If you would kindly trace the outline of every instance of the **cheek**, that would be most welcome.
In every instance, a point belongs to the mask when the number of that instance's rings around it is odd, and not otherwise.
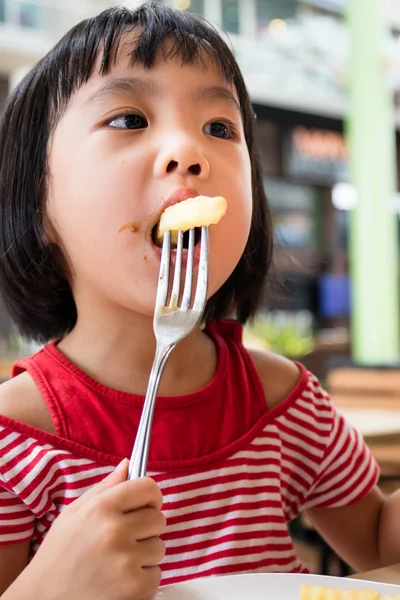
[[[102,247],[106,239],[110,241],[125,223],[141,219],[141,208],[135,200],[138,196],[131,166],[124,160],[114,160],[101,168],[92,166],[86,162],[71,160],[67,166],[54,162],[52,166],[52,177],[49,188],[48,206],[50,219],[67,247],[70,239],[75,243],[79,240],[80,246],[87,242],[99,240]]]

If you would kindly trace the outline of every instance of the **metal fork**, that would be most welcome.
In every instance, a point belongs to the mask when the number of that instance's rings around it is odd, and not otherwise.
[[[182,301],[179,307],[179,300],[181,289],[181,280],[183,245],[183,231],[178,232],[175,269],[169,304],[167,304],[168,296],[171,247],[171,236],[168,230],[164,236],[153,326],[157,344],[155,357],[151,371],[144,405],[135,442],[131,456],[128,473],[128,479],[134,479],[146,475],[151,431],[156,398],[162,374],[168,359],[176,344],[190,334],[200,323],[205,307],[207,295],[209,255],[208,227],[202,226],[201,231],[201,242],[198,275],[194,301],[191,308],[194,258],[195,229],[189,230],[188,254]]]

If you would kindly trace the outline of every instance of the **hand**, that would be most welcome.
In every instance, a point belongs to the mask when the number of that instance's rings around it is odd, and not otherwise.
[[[6,593],[4,599],[40,598],[44,600],[147,600],[155,593],[160,583],[161,573],[158,565],[165,555],[164,545],[159,536],[165,531],[165,518],[161,512],[162,498],[160,490],[154,481],[148,478],[127,481],[128,460],[126,460],[99,484],[94,486],[65,509],[54,522],[35,557]],[[18,595],[18,590],[24,589],[24,595]]]

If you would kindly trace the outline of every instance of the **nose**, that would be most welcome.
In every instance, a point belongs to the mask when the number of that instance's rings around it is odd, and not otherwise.
[[[190,175],[202,179],[207,179],[210,171],[210,166],[208,161],[200,149],[195,147],[188,141],[175,141],[174,145],[166,141],[166,149],[161,151],[157,157],[155,163],[155,173],[157,177],[164,177],[169,174],[175,173],[184,177]]]

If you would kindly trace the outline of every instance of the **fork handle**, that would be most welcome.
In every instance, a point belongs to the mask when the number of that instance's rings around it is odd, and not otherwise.
[[[176,344],[165,346],[157,344],[156,353],[151,371],[143,409],[136,437],[129,464],[128,475],[129,480],[135,479],[146,475],[152,424],[157,394],[162,374],[170,354]]]

